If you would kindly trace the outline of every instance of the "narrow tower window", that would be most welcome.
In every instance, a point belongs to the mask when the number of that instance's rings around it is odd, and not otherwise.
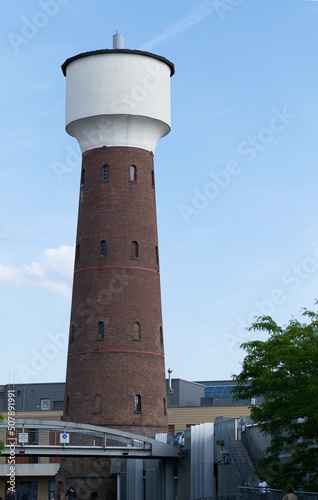
[[[84,184],[85,178],[85,169],[82,169],[81,178],[81,186],[85,185]]]
[[[94,398],[93,407],[93,413],[101,413],[101,409],[102,397],[100,394],[96,394]]]
[[[161,325],[159,331],[160,339],[160,343],[163,344],[163,331]]]
[[[131,244],[131,258],[134,259],[138,259],[139,257],[139,248],[138,243],[137,241],[133,241]]]
[[[140,328],[140,324],[139,322],[135,322],[133,326],[133,340],[139,340],[141,339]]]
[[[78,243],[76,247],[75,259],[76,263],[79,259],[80,255],[80,246]]]
[[[137,175],[136,166],[132,165],[130,167],[130,181],[132,182],[136,182],[137,180]]]
[[[105,182],[109,180],[109,167],[108,165],[104,165],[103,168],[103,181]]]
[[[65,414],[68,415],[69,413],[69,398],[70,400],[69,396],[67,396],[66,401],[65,410]]]
[[[137,412],[141,412],[141,396],[139,395],[135,395],[135,410],[133,411]]]
[[[155,252],[156,264],[159,264],[159,257],[158,246],[155,247]]]
[[[104,322],[99,322],[98,325],[98,339],[104,339]]]
[[[105,240],[104,240],[102,241],[101,242],[100,247],[100,251],[101,257],[106,257],[107,255],[107,244]]]
[[[167,406],[166,399],[164,396],[163,401],[164,411],[164,415],[167,415]]]
[[[154,172],[153,169],[151,173],[152,177],[152,187],[155,188],[155,183]]]
[[[76,325],[72,324],[70,330],[70,343],[73,343],[74,342],[75,326]]]

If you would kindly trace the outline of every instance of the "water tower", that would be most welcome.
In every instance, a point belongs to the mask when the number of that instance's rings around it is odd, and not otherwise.
[[[167,418],[163,328],[162,322],[154,165],[154,152],[158,140],[170,132],[170,78],[174,72],[174,65],[166,59],[148,52],[124,49],[123,36],[116,33],[112,50],[99,50],[80,54],[66,60],[62,67],[66,80],[66,131],[77,139],[82,153],[82,162],[73,289],[65,396],[64,420],[112,427],[151,434],[168,430]]]

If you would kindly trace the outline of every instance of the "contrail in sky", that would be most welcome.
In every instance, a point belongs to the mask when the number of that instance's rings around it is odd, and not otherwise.
[[[199,7],[191,12],[185,17],[168,28],[163,32],[154,38],[149,41],[140,48],[142,50],[151,50],[154,45],[165,42],[170,39],[175,37],[179,34],[183,32],[190,27],[200,23],[201,22],[214,11],[213,0],[209,0],[199,5]]]

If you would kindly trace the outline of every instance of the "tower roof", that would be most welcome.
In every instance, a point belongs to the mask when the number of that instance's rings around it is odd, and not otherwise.
[[[61,67],[63,72],[64,76],[66,76],[66,69],[69,64],[74,61],[81,58],[88,57],[96,55],[105,54],[117,54],[121,53],[126,54],[140,55],[156,59],[166,64],[170,67],[171,77],[175,72],[175,68],[173,63],[163,57],[146,51],[125,49],[101,49],[99,50],[91,51],[79,54],[75,56],[69,58],[65,61]]]

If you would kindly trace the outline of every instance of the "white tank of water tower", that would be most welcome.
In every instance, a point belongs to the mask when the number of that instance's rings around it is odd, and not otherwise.
[[[84,53],[67,60],[62,67],[64,73],[66,77],[66,131],[78,140],[82,153],[86,150],[106,146],[128,146],[141,148],[154,152],[158,140],[169,133],[171,120],[170,113],[170,78],[174,72],[174,66],[164,58],[144,51],[124,49],[124,36],[116,33],[113,37],[113,50],[107,49]]]

